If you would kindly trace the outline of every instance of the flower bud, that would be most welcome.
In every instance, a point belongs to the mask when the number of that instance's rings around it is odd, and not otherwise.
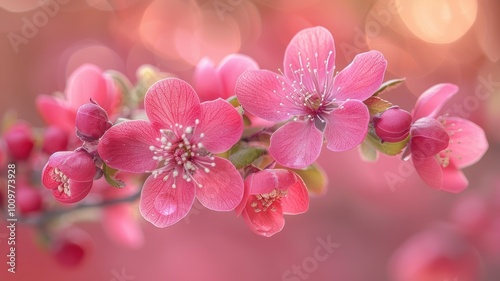
[[[68,143],[68,136],[65,131],[58,127],[50,126],[45,130],[43,138],[43,142],[42,151],[50,155],[58,151],[63,151],[67,149]]]
[[[7,148],[8,153],[13,160],[18,161],[23,161],[29,158],[34,146],[34,139],[32,134],[31,127],[27,124],[23,122],[18,122],[8,129],[4,135],[4,137]]]
[[[90,192],[96,172],[96,168],[92,156],[87,152],[83,150],[77,151],[63,151],[54,153],[49,159],[42,172],[42,183],[47,189],[51,189],[54,196],[58,201],[65,203],[74,203],[81,200]]]
[[[81,140],[91,142],[99,139],[104,133],[107,130],[112,126],[112,123],[108,120],[108,116],[106,112],[103,108],[98,105],[94,103],[86,103],[79,107],[76,118],[76,133]]]
[[[425,158],[433,156],[437,154],[448,147],[450,138],[444,127],[440,122],[433,118],[425,117],[418,120],[412,125],[410,130],[411,138],[409,147],[413,158]]]
[[[36,213],[42,210],[43,206],[43,202],[42,197],[39,190],[28,185],[20,180],[17,190],[16,200],[18,209],[22,215],[26,215],[32,213]]]
[[[89,251],[92,247],[92,243],[91,239],[88,234],[80,229],[76,228],[68,228],[70,229],[65,229],[58,233],[53,242],[51,246],[51,252],[56,261],[62,266],[67,267],[75,267],[81,264],[84,260]]]
[[[395,106],[389,108],[383,112],[379,116],[375,116],[373,119],[374,126],[376,135],[384,142],[399,142],[404,140],[408,135],[410,130],[410,126],[412,121],[412,117],[410,113]]]

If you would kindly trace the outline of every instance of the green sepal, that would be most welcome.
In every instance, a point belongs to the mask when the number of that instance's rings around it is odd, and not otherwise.
[[[372,147],[381,152],[388,155],[393,156],[400,154],[402,151],[406,146],[410,138],[410,136],[399,142],[382,142],[373,132],[369,132],[365,138],[365,142],[368,142]]]
[[[126,185],[123,181],[118,179],[115,177],[118,172],[118,170],[112,168],[103,163],[103,169],[102,167],[104,177],[109,184],[114,187],[121,188],[125,187]]]
[[[360,145],[358,149],[359,152],[362,159],[363,160],[367,162],[373,162],[377,161],[378,157],[378,151],[365,139]]]
[[[389,108],[393,106],[393,104],[388,101],[376,96],[372,96],[364,101],[365,105],[368,107],[370,115],[372,116],[383,112]]]

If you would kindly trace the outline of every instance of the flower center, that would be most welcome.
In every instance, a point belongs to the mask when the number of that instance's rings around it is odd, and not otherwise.
[[[274,190],[269,193],[263,194],[256,194],[254,198],[255,199],[250,205],[254,210],[256,212],[264,212],[268,210],[269,208],[272,212],[276,211],[276,206],[275,208],[274,203],[277,199],[279,204],[280,203],[280,199],[286,197],[288,193],[288,191],[287,190],[283,190],[273,189]]]
[[[52,179],[59,184],[57,187],[58,191],[62,193],[63,192],[69,197],[71,196],[71,192],[69,188],[69,178],[61,171],[57,168],[54,168],[53,172],[51,176]]]
[[[159,162],[159,168],[152,171],[152,175],[156,178],[164,173],[163,180],[166,181],[171,177],[173,178],[172,188],[177,188],[177,178],[180,177],[187,182],[194,182],[199,188],[204,187],[194,179],[194,175],[200,169],[206,173],[209,173],[211,168],[215,166],[214,158],[203,146],[201,140],[206,135],[202,132],[196,132],[196,126],[200,121],[196,118],[194,126],[188,126],[184,128],[182,124],[176,124],[169,129],[160,129],[160,137],[155,140],[160,143],[159,146],[150,145],[149,149],[154,152],[153,159]]]
[[[295,121],[299,119],[304,120],[316,121],[317,118],[321,124],[325,122],[324,114],[328,114],[338,107],[338,103],[332,94],[333,89],[334,75],[333,71],[330,71],[328,66],[330,62],[330,58],[333,53],[331,50],[326,59],[322,62],[319,61],[318,52],[312,60],[308,57],[304,58],[300,52],[297,54],[299,64],[296,70],[291,63],[289,66],[293,77],[286,77],[285,81],[281,76],[277,76],[277,78],[283,86],[280,90],[274,90],[274,93],[281,95],[283,101],[280,106],[293,112],[288,115],[296,115]]]

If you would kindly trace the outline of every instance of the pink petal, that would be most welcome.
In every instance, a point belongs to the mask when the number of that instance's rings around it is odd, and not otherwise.
[[[61,192],[56,188],[51,191],[56,200],[63,203],[75,203],[82,200],[87,196],[90,191],[94,181],[88,181],[82,182],[69,179],[68,184],[69,182],[69,188],[71,192],[71,196],[68,196],[65,192]]]
[[[446,117],[444,126],[450,137],[450,141],[448,146],[450,161],[459,168],[467,167],[479,161],[488,149],[488,142],[483,129],[471,121],[455,117]]]
[[[287,186],[283,184],[280,189],[287,189],[288,191],[287,196],[281,199],[282,206],[284,214],[299,214],[304,213],[308,210],[309,204],[309,196],[307,188],[305,184],[302,179],[298,175],[291,171],[286,171],[293,175],[293,183]]]
[[[71,107],[76,110],[81,104],[88,103],[91,98],[104,108],[109,108],[109,101],[107,96],[108,92],[107,93],[108,87],[107,82],[104,78],[102,70],[97,66],[90,64],[86,64],[81,66],[72,73],[68,79],[68,83],[65,91],[66,97]]]
[[[421,158],[416,158],[412,157],[412,161],[415,167],[417,172],[421,178],[426,184],[435,189],[441,189],[443,184],[443,170],[438,161],[435,157]]]
[[[284,79],[282,76],[267,70],[255,70],[244,72],[238,79],[235,88],[235,92],[238,99],[244,110],[248,111],[252,114],[269,121],[273,121],[277,122],[289,119],[295,115],[307,114],[302,107],[295,106],[286,96],[293,92],[293,90]]]
[[[42,117],[45,123],[58,127],[62,129],[68,134],[74,134],[75,130],[76,110],[69,109],[67,104],[62,100],[58,98],[46,95],[41,95],[36,97],[36,104],[38,111]]]
[[[443,183],[441,189],[448,192],[454,193],[458,193],[463,191],[467,187],[469,182],[461,170],[457,169],[457,167],[451,164],[444,168],[443,169]]]
[[[91,155],[85,151],[58,151],[50,156],[48,161],[48,165],[52,167],[57,168],[66,175],[70,179],[82,182],[92,181],[95,175],[96,171],[96,167],[94,163],[93,159]]]
[[[194,74],[194,80],[193,84],[195,89],[198,94],[201,101],[205,101],[214,100],[222,96],[222,92],[219,85],[219,78],[216,72],[214,63],[210,59],[205,57],[200,60],[196,66]]]
[[[162,176],[155,178],[151,176],[145,181],[141,196],[140,204],[139,206],[141,215],[148,221],[157,227],[164,227],[172,225],[176,223],[186,216],[193,204],[195,196],[195,188],[192,182],[188,182],[182,179],[178,179],[176,182],[176,188],[172,188],[172,185],[175,178],[171,176],[165,181]]]
[[[208,151],[215,153],[219,153],[229,150],[240,138],[243,131],[243,121],[241,116],[233,106],[227,102],[222,99],[201,103],[201,122],[196,127],[194,133],[196,139],[201,133],[205,134],[203,138],[198,139]]]
[[[250,205],[254,198],[255,200],[255,196],[251,196],[247,203],[247,207],[243,211],[242,215],[246,223],[253,232],[261,236],[270,237],[275,234],[279,232],[283,229],[285,223],[281,206],[275,203],[276,211],[272,211],[269,209],[265,211],[257,212],[256,213]]]
[[[177,78],[168,78],[159,81],[152,85],[148,90],[145,97],[144,106],[148,117],[155,128],[160,129],[170,128],[177,124],[183,125],[184,127],[194,125],[196,119],[199,119],[201,112],[199,99],[193,88],[186,82]]]
[[[373,95],[382,83],[387,65],[387,62],[382,54],[377,51],[370,51],[356,55],[356,56],[350,64],[336,75],[333,86],[333,97],[339,100],[357,99],[362,101]]]
[[[276,189],[286,190],[294,181],[293,174],[287,170],[283,169],[266,169],[253,174],[252,174],[245,180],[245,184],[249,183],[249,192],[251,195],[260,194],[266,194],[271,192]]]
[[[259,68],[257,62],[250,57],[245,55],[239,54],[230,54],[223,59],[219,64],[217,71],[218,79],[219,77],[221,91],[220,95],[224,100],[236,94],[234,92],[237,79],[244,71],[249,70],[258,70]]]
[[[277,130],[271,137],[269,151],[272,157],[279,163],[284,166],[292,168],[303,168],[308,166],[314,162],[319,156],[323,141],[323,134],[315,127],[313,122],[308,121],[306,122],[289,122]]]
[[[326,119],[326,125],[324,134],[327,141],[327,148],[333,151],[345,151],[353,148],[361,143],[365,138],[368,128],[368,123],[370,118],[368,109],[363,103],[357,100],[351,100],[343,103],[340,107],[336,109],[329,115],[325,115]]]
[[[310,69],[316,69],[319,77],[319,89],[323,88],[324,83],[327,78],[326,75],[333,75],[333,71],[335,66],[335,53],[334,40],[330,32],[324,28],[319,26],[317,27],[309,28],[302,30],[295,35],[290,42],[285,52],[284,63],[284,73],[288,80],[292,81],[297,80],[294,71],[303,69],[307,73],[307,64],[310,63]]]
[[[111,239],[122,245],[132,248],[138,248],[144,244],[144,236],[140,225],[134,217],[134,210],[131,205],[123,204],[119,204],[117,205],[108,207],[103,209],[103,228]]]
[[[242,200],[244,189],[243,181],[239,173],[233,165],[226,159],[215,157],[215,166],[209,170],[209,174],[201,169],[196,172],[193,176],[198,184],[202,184],[202,187],[196,187],[196,196],[203,206],[209,209],[217,211],[227,211],[234,210]]]
[[[423,117],[435,117],[444,105],[447,100],[448,100],[458,92],[458,87],[453,84],[444,83],[442,84],[438,84],[430,88],[423,93],[419,98],[416,103],[415,107],[412,112],[413,120],[417,120]]]
[[[410,142],[409,147],[413,158],[425,158],[433,156],[437,154],[448,147],[450,138],[442,124],[438,121],[430,117],[424,117],[414,122],[410,130],[411,139]]]
[[[148,121],[138,120],[126,121],[116,125],[111,128],[104,134],[99,143],[98,148],[99,155],[105,163],[113,168],[134,173],[141,173],[151,171],[156,168],[158,161],[153,160],[154,152],[150,150],[150,146],[160,144],[155,139],[160,136],[159,131],[155,130]]]

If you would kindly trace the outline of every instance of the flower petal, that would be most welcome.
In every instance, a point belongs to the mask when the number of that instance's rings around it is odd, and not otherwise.
[[[411,138],[409,146],[413,158],[425,158],[433,156],[437,154],[448,147],[450,138],[442,124],[442,123],[431,117],[424,117],[414,122],[411,127],[410,132]]]
[[[161,177],[154,178],[152,175],[146,179],[141,195],[140,206],[140,212],[143,217],[157,227],[164,227],[172,225],[176,223],[186,216],[193,204],[195,196],[195,188],[193,183],[180,179],[176,181],[176,188],[172,188],[174,177],[170,177],[166,180]]]
[[[202,205],[209,209],[217,211],[227,211],[234,210],[242,200],[244,189],[243,181],[239,173],[233,165],[228,160],[218,157],[214,157],[215,166],[207,173],[201,169],[196,172],[193,176],[197,183],[202,185],[202,187],[196,187],[196,196]]]
[[[266,169],[253,174],[252,174],[245,180],[245,184],[249,183],[249,192],[251,195],[260,194],[264,194],[269,193],[276,189],[286,190],[290,185],[293,181],[293,173],[287,170],[283,169]]]
[[[103,210],[102,224],[103,228],[111,239],[124,246],[137,249],[144,244],[144,235],[140,226],[134,215],[135,207],[127,204],[120,204],[113,206],[109,206]]]
[[[289,122],[277,130],[271,137],[269,151],[272,157],[279,163],[284,166],[292,168],[303,168],[313,163],[319,156],[322,147],[323,139],[323,135],[316,127],[313,122],[307,121],[305,122]]]
[[[444,83],[442,84],[438,84],[430,88],[423,93],[418,99],[414,108],[412,112],[413,120],[417,120],[423,117],[435,117],[444,105],[446,101],[456,94],[458,91],[458,87],[453,84]]]
[[[58,127],[62,129],[68,134],[73,134],[75,130],[76,110],[70,110],[67,104],[62,100],[58,98],[46,95],[41,95],[36,97],[36,104],[38,111],[42,117],[45,123]]]
[[[457,193],[461,192],[467,188],[469,182],[462,171],[452,164],[451,164],[444,168],[443,169],[443,183],[441,189],[445,191],[453,193]]]
[[[194,80],[193,84],[196,91],[201,101],[205,101],[212,100],[216,99],[222,96],[222,92],[219,86],[219,79],[216,72],[214,63],[208,58],[205,57],[200,60],[196,66],[194,73]]]
[[[345,151],[353,148],[361,143],[364,139],[368,130],[368,123],[370,118],[368,108],[361,102],[357,100],[351,100],[343,103],[340,107],[336,109],[329,115],[325,115],[326,121],[326,125],[324,134],[327,141],[327,148],[333,151]]]
[[[256,200],[255,196],[251,196],[247,203],[247,207],[243,210],[242,215],[246,223],[253,232],[261,236],[270,237],[275,234],[279,232],[283,229],[285,223],[281,206],[279,204],[275,204],[276,210],[272,211],[269,209],[265,211],[257,212],[250,205],[254,200]]]
[[[144,106],[148,117],[154,128],[161,129],[172,128],[176,123],[185,126],[190,126],[195,124],[195,120],[200,118],[201,111],[199,99],[193,88],[186,82],[177,78],[167,78],[157,82],[150,87],[145,95]]]
[[[242,118],[235,108],[226,101],[220,99],[212,101],[201,103],[201,111],[200,124],[197,125],[194,133],[194,137],[198,143],[200,141],[207,150],[213,153],[219,153],[229,150],[240,138],[243,131],[243,122]],[[198,138],[201,133],[205,134],[203,138]]]
[[[88,103],[91,98],[104,108],[110,108],[109,103],[112,102],[108,100],[108,86],[101,69],[95,65],[89,64],[84,64],[75,70],[68,79],[68,83],[65,91],[66,97],[70,105],[73,109],[77,110],[80,105]]]
[[[307,72],[309,68],[313,70],[317,70],[319,82],[319,88],[322,89],[326,80],[328,75],[332,75],[335,65],[335,53],[334,40],[330,32],[323,27],[318,26],[318,27],[307,28],[302,30],[295,35],[290,42],[285,52],[284,63],[284,73],[288,80],[291,81],[297,80],[294,71],[303,69],[303,71]],[[311,64],[308,68],[307,64]]]
[[[384,57],[380,52],[372,50],[372,51],[367,52],[356,55],[352,62],[335,76],[333,86],[333,97],[340,101],[351,99],[355,99],[363,101],[373,95],[382,83],[387,65],[387,62]]]
[[[435,157],[421,158],[415,158],[413,157],[411,158],[417,172],[421,178],[426,184],[435,189],[441,189],[443,182],[443,170],[438,161]]]
[[[56,188],[51,191],[56,200],[63,203],[75,203],[82,200],[87,196],[90,191],[94,181],[83,181],[85,182],[75,181],[70,179],[68,183],[69,183],[69,188],[71,192],[71,196],[68,196],[64,191],[62,192]]]
[[[266,70],[250,70],[243,73],[238,79],[235,88],[235,92],[238,100],[245,110],[256,116],[269,121],[273,121],[277,122],[289,119],[294,115],[307,114],[301,108],[294,105],[293,101],[286,98],[293,90],[284,79],[283,77],[273,72]]]
[[[455,117],[447,117],[444,126],[450,137],[450,141],[448,146],[450,161],[459,168],[463,168],[471,165],[479,161],[488,149],[488,142],[483,129],[471,121]]]
[[[156,168],[158,162],[153,159],[154,152],[150,150],[150,146],[159,144],[155,140],[161,134],[153,128],[150,122],[142,120],[136,120],[132,121],[126,121],[116,125],[111,128],[104,134],[99,143],[98,148],[99,155],[106,164],[113,168],[129,172],[140,173],[150,171]]]
[[[304,213],[308,210],[309,204],[309,197],[308,190],[303,180],[298,175],[291,171],[286,171],[293,176],[293,182],[289,182],[292,183],[287,185],[284,184],[280,186],[280,189],[287,189],[288,191],[287,196],[281,199],[282,206],[284,214],[299,214]]]
[[[70,179],[82,182],[92,181],[95,175],[96,171],[96,167],[93,160],[92,156],[88,152],[84,151],[58,151],[50,156],[48,161],[48,165],[52,167],[57,168],[63,173]]]
[[[259,68],[257,62],[250,57],[245,55],[239,54],[231,54],[227,56],[219,63],[219,67],[217,68],[217,72],[220,83],[221,90],[220,97],[226,99],[236,94],[234,92],[237,79],[244,71],[249,70],[258,70]]]

